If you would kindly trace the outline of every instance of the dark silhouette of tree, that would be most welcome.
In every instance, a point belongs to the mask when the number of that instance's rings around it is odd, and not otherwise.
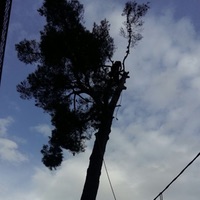
[[[17,89],[22,99],[34,99],[36,106],[41,108],[51,116],[51,122],[54,127],[51,137],[49,137],[48,145],[44,145],[41,151],[43,155],[43,163],[51,170],[61,165],[63,158],[63,149],[68,150],[74,155],[85,150],[85,141],[91,138],[92,134],[95,133],[95,141],[89,164],[85,183],[81,199],[84,200],[95,200],[98,188],[103,159],[112,124],[114,112],[118,101],[122,91],[126,89],[125,84],[127,78],[129,78],[128,73],[125,68],[125,62],[130,52],[130,48],[135,45],[142,38],[140,31],[143,24],[142,18],[146,13],[149,8],[148,3],[139,5],[135,2],[130,2],[126,3],[122,15],[126,17],[123,28],[120,31],[123,37],[127,38],[127,49],[123,60],[114,62],[112,58],[115,48],[113,39],[109,34],[110,24],[106,19],[102,20],[99,25],[95,23],[91,32],[84,27],[83,16],[83,7],[78,0],[44,0],[43,6],[38,10],[40,15],[46,17],[46,25],[41,33],[40,41],[25,39],[15,46],[20,60],[26,64],[37,64],[37,69],[18,85]]]

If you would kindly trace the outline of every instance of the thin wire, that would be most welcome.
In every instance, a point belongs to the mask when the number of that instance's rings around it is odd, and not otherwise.
[[[104,157],[103,159],[103,163],[106,173],[109,183],[113,196],[114,200],[117,200],[113,186],[110,178],[106,164]],[[121,93],[120,97],[120,101],[119,106],[116,110],[116,117],[115,117],[117,120],[117,116],[119,109],[119,108],[121,105],[122,101],[122,97],[123,93]],[[99,147],[100,149],[100,144]]]
[[[161,192],[152,200],[156,200],[159,196],[163,196],[162,195],[169,187],[173,182],[177,180],[180,176],[193,162],[200,156],[200,151],[191,162],[186,165],[186,167],[173,179]]]
[[[113,196],[115,200],[117,200],[114,190],[113,186],[112,185],[112,184],[108,171],[105,160],[103,158],[103,162],[106,173],[109,183]]]
[[[112,193],[114,200],[117,200],[114,189],[112,184],[111,179],[109,175],[109,174],[106,164],[104,157],[103,155],[103,163],[106,173],[109,183]],[[101,152],[102,154],[102,150],[99,143],[98,137],[95,139],[97,139],[98,145]]]

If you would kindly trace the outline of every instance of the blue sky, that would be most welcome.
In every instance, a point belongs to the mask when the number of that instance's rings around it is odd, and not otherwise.
[[[105,158],[117,199],[123,199],[128,200],[137,199],[141,200],[152,199],[179,173],[186,164],[192,160],[200,150],[200,122],[200,37],[199,10],[200,0],[167,0],[152,0],[149,12],[145,19],[143,34],[144,38],[133,50],[127,62],[127,68],[130,72],[131,77],[127,82],[128,89],[122,94],[121,102],[122,106],[116,115],[119,120],[114,120],[113,126]],[[93,141],[88,142],[88,147],[85,153],[80,154],[74,157],[67,153],[62,166],[56,172],[51,172],[42,165],[40,150],[51,131],[50,117],[38,108],[34,107],[34,102],[21,100],[16,90],[16,85],[25,78],[36,66],[26,66],[18,61],[14,47],[16,43],[25,38],[31,39],[38,38],[39,32],[42,28],[44,21],[36,12],[43,1],[15,0],[13,4],[9,30],[0,91],[0,191],[1,198],[5,200],[53,200],[57,199],[62,200],[66,199],[73,200],[80,198]],[[106,17],[111,23],[111,34],[114,38],[117,48],[114,58],[119,61],[123,58],[127,41],[119,36],[119,29],[123,20],[120,14],[126,1],[102,0],[85,0],[85,25],[90,28],[94,21],[98,22]],[[200,194],[199,188],[200,182],[200,160],[197,159],[195,163],[164,193],[164,199],[195,200],[199,198]],[[97,199],[101,200],[113,198],[106,175],[103,168],[99,191]]]

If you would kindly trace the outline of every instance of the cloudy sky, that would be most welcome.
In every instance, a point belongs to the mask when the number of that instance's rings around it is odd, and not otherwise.
[[[127,82],[128,89],[123,92],[120,102],[122,106],[115,115],[112,131],[108,145],[105,160],[117,199],[130,200],[151,200],[195,157],[200,150],[200,36],[199,10],[200,6],[200,0],[151,0],[151,8],[145,19],[143,34],[144,38],[133,50],[127,62],[127,68],[130,72],[131,77]],[[42,145],[46,143],[47,138],[51,131],[50,119],[41,109],[34,107],[34,102],[21,100],[16,90],[16,85],[26,78],[27,74],[33,70],[33,66],[26,66],[18,61],[14,47],[16,43],[25,38],[32,39],[37,38],[45,20],[39,16],[37,11],[43,0],[34,1],[30,0],[15,0],[13,3],[0,91],[0,198],[6,200],[76,200],[80,198],[93,141],[88,142],[87,151],[74,157],[66,153],[66,159],[57,171],[52,172],[45,168],[41,162],[40,150]],[[119,29],[123,20],[121,13],[124,6],[125,0],[84,0],[85,10],[85,24],[90,29],[94,21],[98,22],[106,17],[111,23],[111,34],[114,38],[117,48],[114,60],[121,60],[124,56],[126,41],[119,36]],[[188,169],[164,194],[164,200],[198,200],[200,195],[200,157]],[[107,177],[103,168],[97,200],[113,199],[111,191]],[[145,2],[141,0],[137,2]]]

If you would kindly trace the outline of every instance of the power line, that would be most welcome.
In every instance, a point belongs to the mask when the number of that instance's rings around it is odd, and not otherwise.
[[[192,161],[187,164],[185,168],[183,168],[183,170],[169,183],[156,197],[152,200],[156,200],[159,196],[161,200],[163,199],[163,193],[168,189],[171,184],[172,186],[172,183],[176,181],[183,173],[196,159],[200,156],[200,151],[194,158]]]

